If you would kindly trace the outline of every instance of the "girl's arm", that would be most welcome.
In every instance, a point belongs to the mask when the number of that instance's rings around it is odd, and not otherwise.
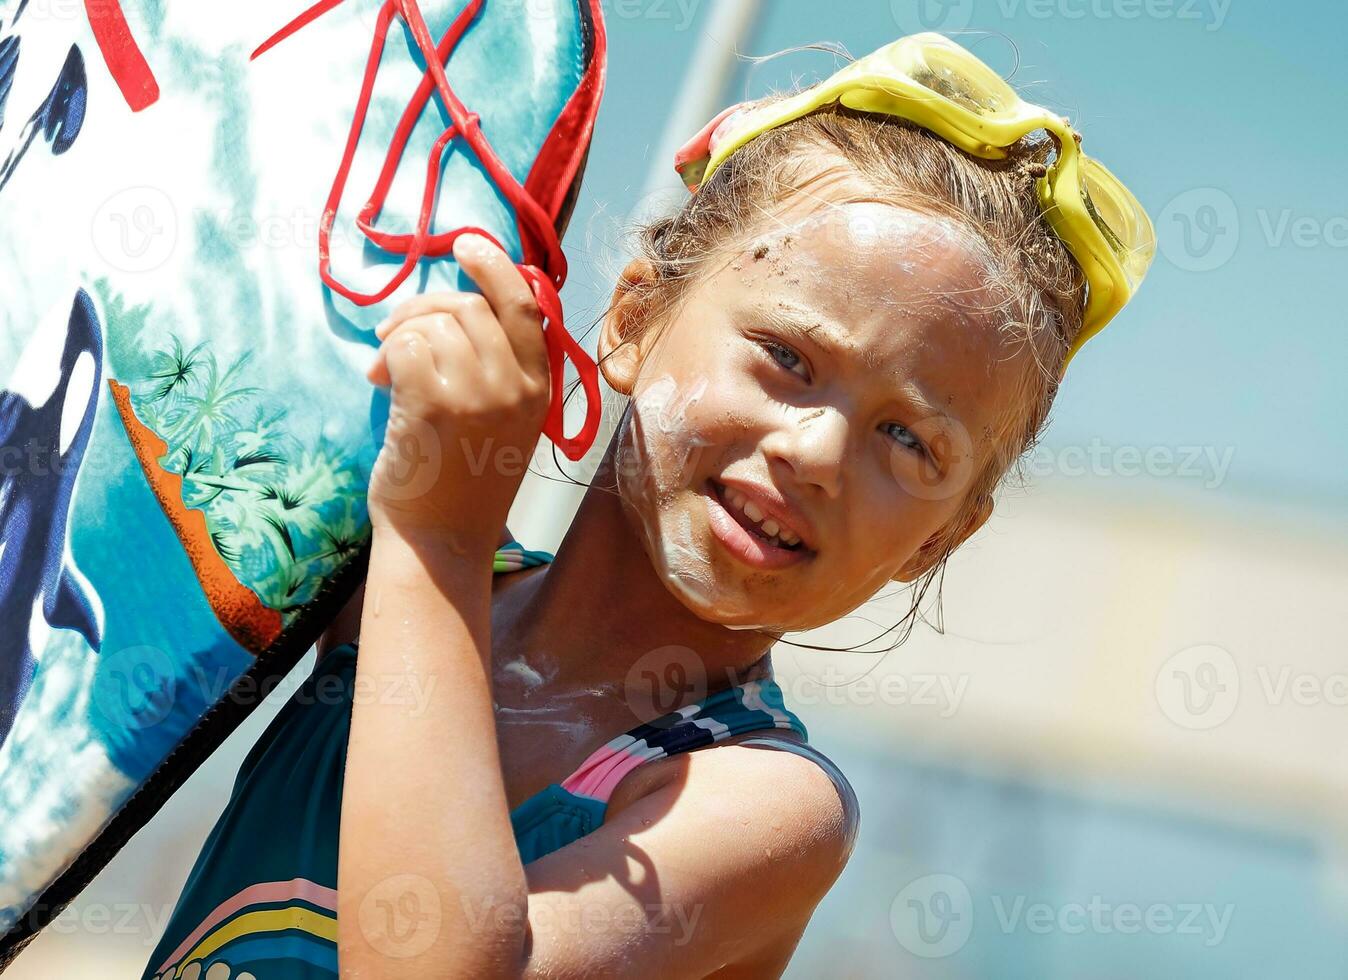
[[[548,406],[548,362],[537,307],[529,287],[505,254],[476,235],[456,240],[454,257],[485,294],[447,293],[420,296],[406,302],[376,332],[383,344],[368,377],[392,388],[384,446],[375,464],[368,495],[373,537],[365,589],[342,805],[338,877],[338,957],[343,976],[508,976],[516,974],[524,946],[527,884],[512,834],[496,741],[489,671],[492,558],[523,475],[515,461],[529,458],[539,438]],[[423,693],[413,706],[391,694],[413,684]]]
[[[481,467],[484,444],[533,451],[547,406],[546,356],[531,295],[503,253],[471,255],[460,242],[455,256],[491,302],[456,294],[417,298],[391,319],[372,378],[393,386],[388,434],[370,486],[373,532],[342,803],[338,891],[339,964],[343,977],[704,976],[727,963],[752,963],[754,975],[779,973],[810,914],[846,862],[852,820],[823,770],[800,756],[731,745],[683,756],[637,771],[619,787],[603,827],[524,868],[513,838],[496,740],[489,671],[491,560],[521,477],[514,468]],[[412,683],[425,693],[417,708],[390,694]]]
[[[339,958],[343,976],[513,976],[522,955],[527,884],[511,830],[496,741],[488,664],[492,538],[480,550],[452,555],[438,536],[375,532],[364,609],[342,807],[338,888]],[[379,696],[394,690],[409,690],[409,682],[425,693],[420,713],[404,699]]]
[[[363,580],[350,599],[321,635],[317,643],[317,659],[321,659],[334,648],[342,644],[357,639],[359,632],[361,615],[364,603],[365,588]],[[499,548],[516,539],[506,526],[499,538],[497,546]]]
[[[610,805],[610,816],[597,831],[523,868],[513,839],[494,735],[488,669],[489,565],[446,559],[439,543],[377,536],[372,557],[357,679],[414,673],[432,694],[422,718],[373,700],[355,706],[344,793],[339,880],[340,962],[343,976],[472,977],[704,977],[727,963],[755,963],[752,975],[778,975],[815,907],[845,865],[855,828],[831,781],[815,763],[792,754],[729,745],[670,759],[650,777],[639,770]]]

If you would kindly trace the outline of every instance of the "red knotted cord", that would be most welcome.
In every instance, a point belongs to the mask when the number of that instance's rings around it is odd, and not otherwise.
[[[551,400],[544,432],[572,461],[579,460],[592,445],[599,426],[600,407],[597,368],[587,353],[566,331],[558,291],[566,280],[567,266],[553,221],[500,160],[480,128],[478,114],[468,111],[450,88],[443,65],[484,4],[484,0],[471,0],[436,46],[416,0],[385,0],[379,15],[357,106],[343,156],[325,207],[319,231],[319,275],[327,286],[357,305],[368,306],[385,300],[410,277],[420,259],[448,255],[457,236],[470,232],[500,243],[483,229],[467,225],[438,235],[429,230],[439,188],[443,150],[456,135],[464,139],[514,210],[519,220],[525,262],[517,267],[531,287],[543,318],[551,381]],[[389,283],[375,293],[359,293],[337,280],[331,271],[330,248],[332,226],[340,207],[369,106],[388,31],[395,15],[402,16],[429,67],[398,122],[374,191],[359,212],[356,224],[369,240],[385,251],[404,256],[404,261]],[[416,230],[411,234],[391,234],[375,228],[411,135],[433,92],[438,94],[452,122],[431,147]],[[576,437],[565,437],[562,396],[566,357],[575,365],[587,399],[585,422]],[[345,0],[319,0],[270,37],[252,53],[253,60]]]

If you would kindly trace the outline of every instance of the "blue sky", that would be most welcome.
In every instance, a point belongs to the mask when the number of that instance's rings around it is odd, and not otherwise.
[[[1249,0],[864,0],[842,4],[803,0],[769,0],[743,53],[757,56],[811,42],[841,42],[856,56],[918,29],[943,29],[1004,73],[1023,94],[1067,114],[1083,132],[1084,147],[1132,186],[1156,223],[1161,249],[1138,298],[1074,361],[1044,444],[1051,454],[1072,446],[1202,448],[1230,461],[1220,492],[1227,499],[1342,513],[1348,496],[1348,388],[1340,378],[1348,366],[1345,305],[1337,292],[1348,278],[1348,198],[1344,178],[1348,147],[1342,104],[1348,78],[1342,55],[1348,15],[1336,2],[1302,2],[1292,6]],[[651,169],[651,156],[684,78],[683,67],[709,21],[713,0],[604,0],[610,39],[610,81],[581,201],[566,241],[574,269],[566,297],[578,327],[611,287],[618,237]],[[723,104],[834,70],[830,55],[800,51],[760,65],[743,64],[722,99]],[[1189,490],[1178,476],[1163,481]]]

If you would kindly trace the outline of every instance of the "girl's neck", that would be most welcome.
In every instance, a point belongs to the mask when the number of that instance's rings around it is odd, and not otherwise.
[[[493,624],[495,650],[537,672],[550,688],[576,691],[605,689],[624,699],[649,697],[647,684],[666,677],[672,684],[656,698],[666,711],[759,675],[774,637],[754,630],[734,630],[702,620],[689,611],[659,579],[637,534],[626,517],[612,478],[611,446],[550,566],[520,589]]]

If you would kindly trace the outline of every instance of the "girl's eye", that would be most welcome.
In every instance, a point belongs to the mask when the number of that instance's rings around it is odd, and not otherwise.
[[[900,444],[921,454],[926,455],[925,445],[908,429],[899,423],[886,423],[886,430],[894,433],[894,437]]]
[[[761,345],[780,366],[794,373],[800,373],[793,370],[799,366],[803,366],[803,361],[792,349],[774,341],[761,341]],[[801,376],[808,380],[808,375]]]

